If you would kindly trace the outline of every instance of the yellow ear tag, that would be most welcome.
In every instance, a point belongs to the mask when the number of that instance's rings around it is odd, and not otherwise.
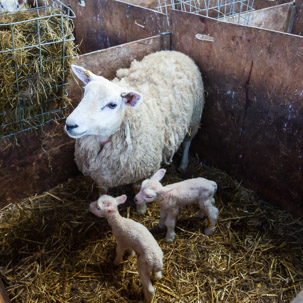
[[[90,78],[90,75],[88,69],[87,71],[86,69],[85,74],[87,77],[88,78]]]

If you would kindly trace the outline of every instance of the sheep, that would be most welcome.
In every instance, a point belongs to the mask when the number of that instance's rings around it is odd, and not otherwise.
[[[174,230],[176,223],[176,218],[181,207],[194,202],[198,202],[200,208],[199,217],[207,216],[209,221],[208,225],[204,232],[207,236],[213,234],[216,225],[218,214],[218,210],[214,205],[215,201],[214,196],[217,190],[217,186],[216,182],[208,180],[204,178],[198,178],[190,179],[180,182],[164,186],[160,182],[166,173],[166,169],[160,169],[149,179],[144,180],[142,184],[139,192],[135,197],[135,203],[139,204],[142,203],[149,203],[156,200],[160,208],[160,216],[159,227],[162,228],[167,227],[166,239],[168,243],[174,241],[176,235]]]
[[[66,119],[65,130],[69,136],[75,139],[75,160],[78,167],[83,174],[91,177],[105,194],[109,188],[132,183],[138,185],[146,178],[150,176],[160,168],[162,162],[169,163],[183,141],[184,152],[180,167],[181,170],[185,170],[188,163],[188,151],[191,141],[198,129],[204,104],[204,95],[202,78],[198,68],[191,58],[182,53],[174,51],[160,51],[144,57],[141,62],[133,61],[129,69],[121,69],[117,71],[116,78],[110,81],[101,76],[96,75],[80,66],[72,65],[72,72],[85,84],[84,91],[84,97],[71,114]],[[143,204],[137,207],[138,212],[144,214],[147,206]]]
[[[141,281],[143,286],[146,302],[150,303],[154,296],[155,292],[150,279],[150,272],[152,272],[157,280],[162,279],[163,257],[163,253],[157,242],[145,226],[131,219],[125,218],[120,215],[118,210],[118,206],[126,201],[127,197],[128,196],[124,195],[114,198],[108,195],[102,195],[98,200],[90,204],[89,209],[92,213],[99,217],[105,217],[112,228],[112,231],[117,241],[116,252],[117,254],[114,262],[116,265],[121,264],[125,250],[129,250],[132,254],[135,252],[138,258],[137,262],[137,266]]]
[[[19,10],[25,9],[25,5],[27,2],[27,0],[0,0],[0,13],[3,12],[15,12]]]

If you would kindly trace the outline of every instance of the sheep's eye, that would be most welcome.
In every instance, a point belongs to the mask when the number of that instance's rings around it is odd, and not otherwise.
[[[146,197],[149,199],[153,197],[150,195],[146,195]]]
[[[96,206],[97,210],[101,210],[101,209],[98,205],[97,208]]]
[[[117,107],[117,104],[116,104],[112,102],[111,102],[107,104],[107,107],[111,109],[113,109]]]

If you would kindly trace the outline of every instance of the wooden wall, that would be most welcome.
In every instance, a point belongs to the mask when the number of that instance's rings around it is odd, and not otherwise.
[[[193,145],[193,151],[198,153],[201,158],[209,161],[217,167],[226,171],[260,194],[263,198],[295,213],[303,216],[303,126],[303,70],[302,66],[303,46],[303,37],[220,22],[216,20],[178,11],[170,11],[170,17],[172,28],[172,48],[185,53],[192,57],[198,64],[204,77],[207,98],[205,110],[202,120],[202,126]],[[196,34],[208,35],[214,38],[215,42],[202,41],[195,38]]]

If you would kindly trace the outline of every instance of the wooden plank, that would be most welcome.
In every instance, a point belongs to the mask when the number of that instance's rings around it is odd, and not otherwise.
[[[303,216],[303,176],[302,172],[303,166],[303,71],[302,67],[303,47],[303,38],[298,36],[227,23],[204,17],[172,10],[169,15],[172,26],[172,48],[185,53],[192,57],[199,65],[204,77],[207,97],[205,109],[202,119],[202,126],[193,145],[194,151],[199,153],[200,157],[207,160],[241,180],[248,186],[258,192],[263,198],[291,211],[297,215]],[[211,42],[195,39],[196,34],[208,35],[214,38],[215,42]]]
[[[11,302],[6,291],[3,283],[1,277],[0,280],[0,303],[9,303]]]
[[[296,11],[296,15],[293,26],[292,30],[292,34],[303,36],[303,0],[296,0],[295,3]]]
[[[63,131],[64,120],[57,124],[53,123],[46,125],[43,129],[39,129],[34,133],[28,132],[18,135],[14,138],[4,139],[0,140],[0,209],[10,203],[15,203],[28,196],[45,191],[79,173],[74,162],[74,140],[69,138]],[[82,55],[74,59],[74,64],[82,65],[96,73],[106,77],[110,79],[114,77],[116,70],[123,67],[128,67],[134,59],[140,60],[146,55],[160,50],[166,45],[163,41],[168,40],[169,34],[165,34],[129,43],[100,51]],[[72,79],[68,88],[69,96],[75,105],[80,101],[82,93],[82,84],[78,84]]]
[[[167,19],[166,15],[156,11],[127,3],[111,0],[103,0],[85,1],[86,5],[85,7],[80,6],[78,1],[70,0],[64,0],[63,2],[71,7],[76,14],[75,23],[75,34],[76,40],[80,45],[80,50],[82,54],[94,51],[141,39],[150,37],[158,34],[167,31]]]

